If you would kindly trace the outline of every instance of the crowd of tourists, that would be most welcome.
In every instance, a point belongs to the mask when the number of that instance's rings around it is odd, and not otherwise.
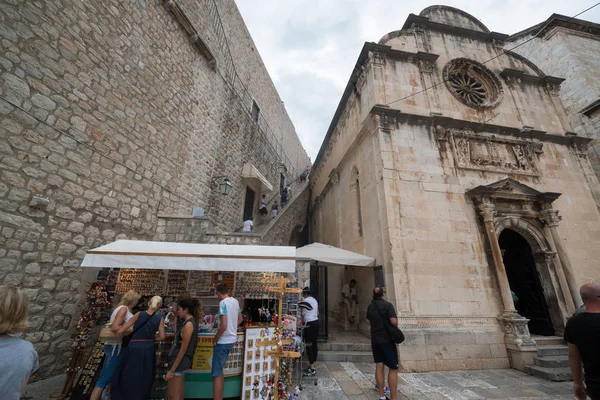
[[[113,400],[144,400],[149,399],[156,375],[156,363],[155,340],[163,341],[166,337],[165,322],[160,310],[164,299],[154,295],[148,302],[146,309],[133,314],[133,310],[139,306],[141,295],[133,290],[125,293],[112,313],[107,327],[118,340],[106,340],[104,347],[104,360],[100,375],[90,396],[91,400],[99,400],[106,389]],[[0,286],[0,400],[19,400],[29,380],[39,367],[38,356],[31,343],[18,337],[27,329],[28,309],[28,298],[19,288],[12,286]],[[198,324],[202,306],[198,300],[185,294],[178,297],[173,345],[168,356],[167,372],[163,377],[167,382],[167,395],[170,400],[184,399],[184,372],[191,368],[198,337]],[[226,360],[237,338],[237,328],[242,318],[237,300],[228,295],[229,289],[225,283],[219,283],[216,289],[219,300],[219,327],[213,341],[214,347],[212,370],[214,399],[222,400],[224,381],[223,371]]]

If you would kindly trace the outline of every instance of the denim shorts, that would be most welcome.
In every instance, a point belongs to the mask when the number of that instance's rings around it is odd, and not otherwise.
[[[123,352],[122,349],[114,349],[113,345],[104,345],[104,352],[105,356],[103,365],[100,376],[97,381],[95,386],[100,388],[104,388],[110,383],[115,372],[121,360]]]
[[[214,347],[212,362],[212,369],[211,373],[213,377],[219,377],[223,375],[223,370],[230,351],[233,347],[234,343],[229,344],[216,344]]]

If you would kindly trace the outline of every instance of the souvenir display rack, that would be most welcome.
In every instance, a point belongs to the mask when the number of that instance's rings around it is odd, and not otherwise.
[[[167,283],[165,293],[166,296],[176,297],[188,290],[188,284],[189,272],[180,270],[173,270],[167,272]]]
[[[100,354],[100,361],[95,357],[95,353],[98,343],[95,344],[82,375],[74,388],[76,378],[81,366],[89,339],[92,328],[97,325],[103,325],[110,317],[110,311],[111,299],[107,290],[107,283],[111,283],[115,280],[112,271],[101,270],[98,275],[98,281],[91,284],[89,289],[86,293],[87,301],[86,306],[82,309],[73,334],[73,354],[67,369],[66,379],[62,391],[51,393],[50,398],[64,398],[70,396],[72,391],[83,392],[91,387],[95,384],[95,378],[98,367],[101,363],[103,353]]]
[[[96,342],[85,365],[82,370],[70,396],[70,400],[80,400],[89,399],[90,395],[94,388],[96,382],[99,377],[104,358],[103,344],[99,342]]]
[[[166,278],[163,270],[133,269],[122,269],[119,274],[118,280],[115,288],[115,292],[124,293],[130,290],[135,290],[145,296],[165,294]]]

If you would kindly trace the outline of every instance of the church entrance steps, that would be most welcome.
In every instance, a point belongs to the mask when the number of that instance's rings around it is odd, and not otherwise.
[[[572,376],[570,368],[554,368],[544,367],[537,365],[526,365],[524,369],[526,373],[544,379],[557,382],[568,381],[572,381]]]
[[[542,357],[545,356],[568,356],[568,348],[567,346],[563,344],[564,345],[554,345],[538,346],[537,349],[537,354]]]
[[[537,354],[534,358],[534,365],[525,365],[524,370],[529,374],[545,379],[553,381],[568,381],[572,380],[572,375],[569,367],[568,356],[568,347],[562,337],[554,336],[532,336],[532,339],[537,343]]]
[[[535,364],[539,366],[550,368],[562,368],[569,367],[568,357],[562,356],[547,356],[543,357],[537,356],[534,359]]]
[[[558,336],[547,336],[531,335],[531,337],[536,343],[539,348],[539,346],[556,345],[565,345],[565,342],[563,338]]]

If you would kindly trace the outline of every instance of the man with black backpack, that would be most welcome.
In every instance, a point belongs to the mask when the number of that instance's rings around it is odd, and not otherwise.
[[[373,288],[373,300],[369,305],[367,311],[367,320],[371,329],[371,337],[373,358],[376,365],[376,377],[377,387],[379,391],[380,400],[385,400],[389,398],[384,394],[384,369],[386,365],[389,369],[388,376],[388,383],[390,390],[390,400],[396,400],[397,396],[398,370],[398,354],[396,344],[392,335],[391,331],[397,330],[398,320],[394,307],[391,303],[384,300],[384,290],[380,287]]]

